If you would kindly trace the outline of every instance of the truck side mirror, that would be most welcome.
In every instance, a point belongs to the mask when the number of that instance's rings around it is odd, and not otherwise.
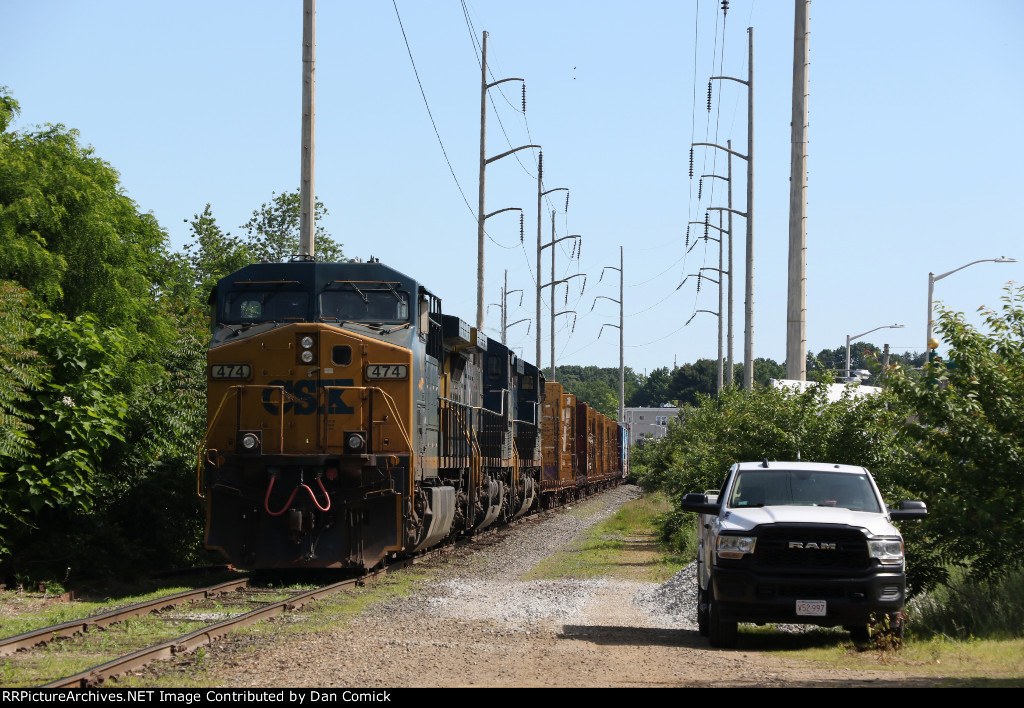
[[[920,519],[927,516],[927,508],[924,501],[901,501],[896,509],[889,509],[890,520],[899,520]]]
[[[722,506],[718,503],[709,503],[707,494],[701,493],[689,493],[684,495],[680,506],[680,510],[702,514],[718,515]]]

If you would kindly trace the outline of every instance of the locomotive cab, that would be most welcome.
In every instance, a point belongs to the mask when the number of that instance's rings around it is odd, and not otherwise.
[[[423,349],[415,299],[429,300],[413,280],[379,263],[294,263],[252,265],[220,280],[213,296],[213,335],[208,351],[208,428],[201,453],[207,504],[206,546],[217,549],[239,567],[374,567],[389,553],[401,551],[418,539],[406,526],[413,504],[413,480],[424,457],[425,420],[413,412],[427,409],[422,383],[424,360],[413,353]]]

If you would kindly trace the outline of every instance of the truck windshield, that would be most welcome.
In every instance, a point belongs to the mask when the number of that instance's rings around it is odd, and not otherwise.
[[[728,506],[732,508],[775,506],[823,506],[845,508],[856,511],[881,512],[880,507],[867,473],[846,473],[819,471],[760,470],[740,471],[729,495]]]

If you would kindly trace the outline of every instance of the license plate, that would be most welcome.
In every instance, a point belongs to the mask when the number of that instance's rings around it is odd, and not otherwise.
[[[823,600],[796,600],[796,616],[826,616],[827,606],[827,602]]]

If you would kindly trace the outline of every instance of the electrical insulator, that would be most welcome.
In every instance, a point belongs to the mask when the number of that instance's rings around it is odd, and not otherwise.
[[[569,192],[567,189],[566,194],[566,198],[565,209],[566,213],[568,211],[569,199]]]
[[[542,182],[543,170],[543,152],[540,150],[538,160],[538,179]]]
[[[709,231],[709,212],[705,212],[704,233],[704,239],[707,240]]]
[[[522,89],[522,111],[525,115],[526,109],[526,91],[525,82],[523,82]]]
[[[721,5],[723,13],[723,17],[727,16],[727,12],[729,8],[729,0],[722,0]]]
[[[693,148],[691,145],[689,156],[689,176],[692,180],[693,171],[693,167],[694,157]]]
[[[699,201],[702,197],[702,177],[699,181],[698,194],[698,199]]]
[[[710,79],[708,83],[707,100],[707,109],[709,113],[711,111],[712,93],[712,82]]]
[[[524,241],[524,217],[522,213],[520,215],[520,238],[522,244]]]
[[[687,248],[689,245],[690,227],[689,223],[687,226],[686,237],[686,242],[685,244]]]
[[[697,291],[698,294],[700,292],[701,282],[701,276],[702,275],[698,274],[698,282],[696,291]]]
[[[568,285],[567,285],[565,293],[564,304],[566,306],[567,306],[568,292]]]

